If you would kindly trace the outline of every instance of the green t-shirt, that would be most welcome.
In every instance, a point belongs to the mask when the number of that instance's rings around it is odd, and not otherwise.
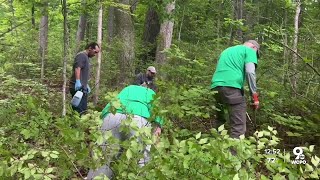
[[[245,64],[251,62],[257,64],[258,62],[257,56],[255,51],[251,48],[243,45],[237,45],[228,48],[222,52],[218,61],[216,69],[211,81],[211,88],[214,88],[218,86],[224,86],[237,88],[242,89],[244,84],[245,76]]]
[[[116,112],[126,114],[132,114],[141,116],[147,119],[151,117],[152,105],[153,97],[156,93],[151,89],[142,86],[134,85],[130,85],[125,88],[119,93],[117,97],[120,101],[121,105],[121,107],[117,108]],[[109,112],[110,114],[109,107],[110,109],[110,104],[109,102],[103,110],[101,116],[102,118],[106,117]],[[156,117],[155,122],[162,126],[163,122],[161,118],[160,117]]]

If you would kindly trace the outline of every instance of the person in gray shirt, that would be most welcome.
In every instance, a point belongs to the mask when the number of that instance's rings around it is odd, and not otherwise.
[[[157,72],[154,66],[149,66],[147,69],[146,73],[140,73],[136,76],[134,81],[133,84],[134,85],[147,85],[151,87],[156,91],[157,91],[157,87],[155,83],[154,84],[154,79],[156,75]]]
[[[89,58],[91,58],[95,56],[100,50],[100,48],[98,44],[94,42],[92,42],[86,46],[85,50],[77,54],[74,60],[73,68],[72,70],[72,74],[69,85],[69,89],[72,96],[73,97],[77,91],[81,90],[84,94],[81,100],[79,105],[76,107],[72,106],[73,110],[77,111],[80,115],[84,113],[87,109],[87,96],[90,92],[91,90],[88,83],[90,76],[90,62]]]

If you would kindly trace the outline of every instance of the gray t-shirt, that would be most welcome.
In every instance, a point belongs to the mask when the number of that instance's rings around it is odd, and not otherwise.
[[[74,62],[72,72],[72,76],[70,80],[70,88],[74,88],[75,80],[75,69],[79,67],[81,68],[80,76],[80,80],[82,85],[84,89],[87,89],[88,80],[89,80],[90,69],[90,65],[88,56],[85,52],[81,52],[77,54],[74,60]]]

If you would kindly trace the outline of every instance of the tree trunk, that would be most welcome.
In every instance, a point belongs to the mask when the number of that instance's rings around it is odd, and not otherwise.
[[[171,46],[173,30],[174,22],[172,19],[167,19],[161,24],[160,29],[160,39],[157,47],[156,54],[156,62],[160,64],[164,64],[166,61],[166,56],[164,52],[163,51]],[[170,16],[175,8],[175,1],[174,1],[166,5],[166,14]]]
[[[294,22],[294,34],[293,45],[293,49],[295,53],[293,53],[293,58],[292,62],[293,68],[292,85],[294,91],[297,91],[297,81],[298,77],[297,72],[297,65],[298,57],[296,53],[298,52],[297,45],[298,47],[298,43],[299,23],[299,17],[301,9],[301,4],[300,0],[296,0],[296,10]]]
[[[81,42],[84,40],[85,32],[87,21],[86,4],[86,0],[82,0],[81,3],[81,14],[79,18],[77,34],[76,35],[76,46],[75,53],[78,53],[80,49]]]
[[[10,7],[10,11],[11,9],[12,16],[9,21],[10,21],[11,29],[14,29],[12,28],[16,26],[15,23],[15,14],[14,10],[15,12],[13,5],[13,0],[8,0]]]
[[[239,20],[243,19],[243,8],[244,0],[234,0],[234,16],[235,20]],[[236,37],[235,37],[238,41],[243,42],[243,33],[241,29],[237,29],[236,31],[235,29],[235,33],[234,31]]]
[[[121,43],[121,50],[118,59],[120,67],[120,71],[118,79],[118,84],[120,85],[124,85],[128,79],[134,75],[134,60],[135,56],[134,47],[134,28],[132,19],[130,14],[122,9],[116,8],[115,11],[116,34],[116,35],[119,39]],[[119,2],[126,5],[129,5],[129,0],[120,0]]]
[[[41,59],[41,79],[43,82],[44,78],[44,71],[46,58],[48,41],[48,3],[49,2],[45,1],[41,10],[42,17],[41,18],[39,30],[39,42],[40,46],[39,48],[39,52]]]
[[[66,0],[63,0],[62,10],[64,19],[63,23],[64,31],[64,49],[63,53],[64,57],[63,64],[63,82],[62,95],[63,107],[62,112],[62,116],[65,116],[66,114],[66,94],[67,74],[67,68],[68,56],[69,40],[69,36],[67,18],[67,7]]]
[[[284,45],[283,48],[283,61],[284,59],[283,66],[284,67],[283,70],[282,83],[285,87],[286,85],[286,75],[288,71],[287,64],[288,64],[287,60],[288,56],[288,51],[286,47],[288,46],[288,37],[287,32],[286,30],[283,36],[283,41]],[[285,7],[284,12],[284,17],[283,21],[284,23],[283,22],[284,25],[283,29],[287,29],[287,10]]]
[[[35,28],[35,7],[33,2],[31,12],[31,16],[32,18],[31,19],[32,27]]]
[[[96,73],[95,86],[94,103],[94,105],[97,105],[99,94],[100,75],[101,63],[101,53],[102,51],[100,50],[97,57],[97,66]],[[102,30],[103,14],[103,10],[102,3],[100,6],[98,18],[98,27],[97,42],[101,48],[102,36]]]
[[[160,25],[158,13],[153,7],[150,7],[147,12],[146,16],[145,23],[143,38],[144,46],[149,50],[143,55],[142,60],[144,62],[141,62],[145,64],[150,60],[154,60],[156,55],[156,40],[160,30]]]
[[[115,8],[113,7],[109,7],[108,12],[108,26],[107,24],[108,28],[106,29],[108,29],[108,33],[107,44],[110,45],[115,34]]]

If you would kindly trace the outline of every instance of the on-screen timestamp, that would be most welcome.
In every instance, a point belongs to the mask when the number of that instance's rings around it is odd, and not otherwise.
[[[266,154],[267,159],[267,163],[274,163],[276,162],[278,158],[276,157],[281,153],[281,149],[265,149],[264,152],[265,156]]]

